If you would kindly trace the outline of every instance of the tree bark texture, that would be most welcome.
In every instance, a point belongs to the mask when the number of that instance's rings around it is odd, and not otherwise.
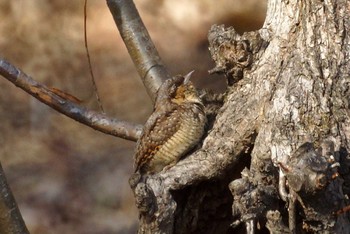
[[[349,202],[347,198],[350,192],[349,171],[350,132],[349,109],[350,65],[349,61],[350,45],[348,32],[350,28],[350,4],[347,0],[329,1],[270,0],[264,26],[258,31],[238,35],[233,28],[213,26],[209,33],[210,52],[217,66],[209,72],[226,74],[229,86],[222,105],[212,117],[212,121],[201,146],[173,167],[140,182],[137,174],[130,179],[140,213],[139,233],[253,233],[263,230],[273,233],[299,233],[303,232],[332,233],[350,233],[349,215],[346,208]],[[212,103],[206,107],[211,108]]]
[[[8,184],[1,163],[0,165],[0,189],[1,187],[0,196],[0,233],[13,234],[29,234],[29,233],[23,219],[11,190]]]

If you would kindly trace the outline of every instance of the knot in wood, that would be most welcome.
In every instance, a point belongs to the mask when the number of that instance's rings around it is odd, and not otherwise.
[[[252,58],[253,58],[250,46],[250,42],[237,33],[232,27],[226,28],[222,25],[214,25],[209,32],[208,38],[209,40],[209,49],[212,57],[216,64],[216,67],[210,70],[209,73],[223,73],[227,75],[229,85],[232,85],[238,81],[243,78],[243,73],[244,69],[248,68],[252,63]]]

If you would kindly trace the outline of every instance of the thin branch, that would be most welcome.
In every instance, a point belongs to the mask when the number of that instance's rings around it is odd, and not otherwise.
[[[98,91],[91,63],[91,59],[88,46],[87,31],[87,0],[85,0],[84,5],[84,40],[86,53],[88,61],[89,69],[92,83],[94,92],[100,109],[104,114],[105,112],[102,105],[102,104]]]
[[[0,58],[0,74],[8,80],[37,99],[61,113],[81,123],[101,132],[128,140],[135,141],[139,138],[142,130],[142,125],[133,124],[123,121],[111,118],[105,115],[88,109],[75,103],[69,99],[63,97],[44,85],[37,82],[7,61]]]
[[[107,0],[108,6],[113,16],[119,31],[124,42],[143,82],[150,97],[154,101],[156,97],[156,93],[161,84],[170,76],[163,64],[159,55],[141,19],[133,1],[131,0]]]
[[[17,234],[24,234],[29,233],[19,210],[16,202],[14,197],[8,184],[2,167],[0,162],[0,220],[0,233]]]

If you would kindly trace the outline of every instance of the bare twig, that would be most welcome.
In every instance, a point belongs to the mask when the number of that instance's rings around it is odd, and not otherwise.
[[[100,109],[103,113],[105,113],[103,108],[102,103],[100,98],[95,80],[95,79],[91,63],[91,60],[88,46],[87,35],[87,0],[85,0],[84,5],[84,40],[86,53],[88,61],[89,69],[94,92]]]
[[[119,120],[110,118],[104,114],[99,113],[88,109],[77,104],[68,99],[58,95],[49,88],[44,85],[37,82],[7,61],[0,58],[0,74],[8,80],[42,102],[58,111],[59,112],[77,121],[94,129],[110,135],[116,136],[127,140],[136,141],[139,137],[143,126]]]
[[[107,0],[108,6],[113,16],[119,31],[129,52],[129,54],[133,61],[144,84],[148,93],[154,102],[156,97],[156,93],[161,84],[170,76],[163,64],[155,47],[146,29],[132,0]]]
[[[290,195],[288,207],[288,213],[289,229],[291,234],[295,234],[296,232],[296,205],[297,195],[292,189],[290,192]]]
[[[29,233],[17,205],[14,197],[10,189],[8,184],[2,167],[0,162],[0,220],[0,233],[17,234],[24,234]]]

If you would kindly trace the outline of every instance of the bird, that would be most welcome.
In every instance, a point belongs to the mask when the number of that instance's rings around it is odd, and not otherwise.
[[[154,111],[148,119],[144,127],[136,146],[136,150],[134,159],[135,163],[134,167],[136,172],[143,174],[154,174],[174,165],[190,150],[196,146],[203,136],[205,127],[207,121],[204,106],[200,96],[190,80],[193,71],[185,76],[178,75],[168,79],[161,85],[158,91],[154,107]]]

